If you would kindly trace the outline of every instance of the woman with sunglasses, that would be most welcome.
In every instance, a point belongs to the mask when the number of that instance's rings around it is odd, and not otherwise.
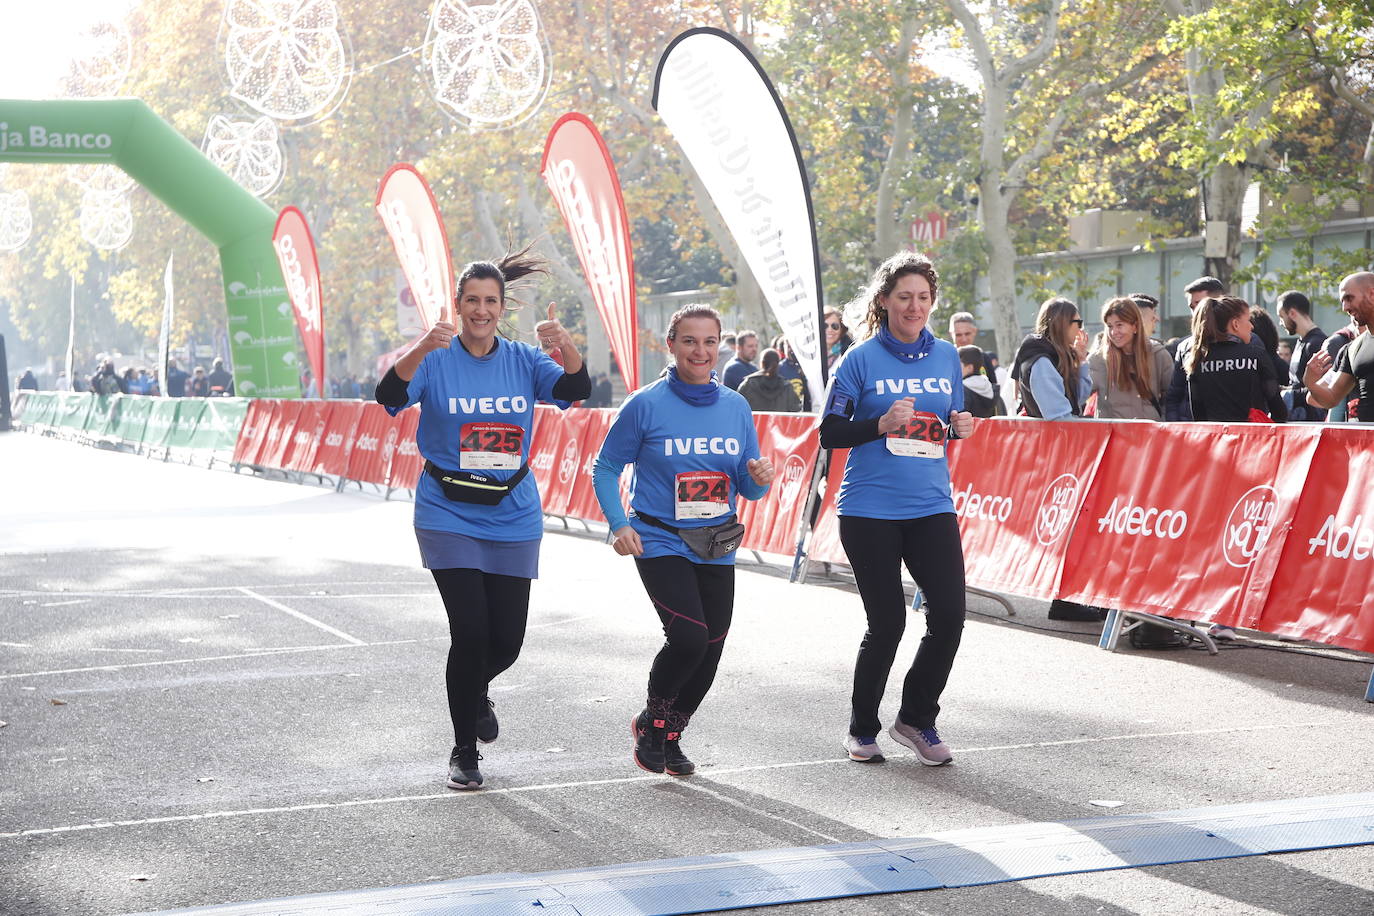
[[[851,348],[831,379],[819,433],[823,448],[850,448],[836,502],[841,541],[852,568],[868,622],[855,663],[850,721],[843,745],[851,760],[868,763],[884,760],[876,738],[882,727],[878,711],[909,613],[900,572],[904,564],[926,599],[925,634],[903,682],[901,705],[887,733],[893,740],[913,750],[922,764],[935,767],[949,762],[953,755],[936,730],[939,702],[960,644],[966,609],[963,553],[952,498],[946,447],[948,438],[967,438],[974,430],[972,415],[964,411],[961,363],[953,343],[936,339],[927,325],[936,300],[939,279],[931,263],[915,252],[900,252],[881,264],[855,306],[865,311],[869,338]]]
[[[836,362],[853,344],[854,340],[843,320],[840,312],[832,308],[824,311],[824,328],[827,351],[827,367],[832,370]]]
[[[1068,299],[1055,297],[1043,302],[1037,315],[1035,332],[1024,339],[1016,353],[1011,373],[1027,416],[1052,420],[1081,416],[1084,404],[1092,390],[1092,379],[1087,361],[1088,341],[1077,306]]]
[[[496,261],[468,263],[457,280],[456,321],[447,313],[385,374],[374,397],[393,415],[415,404],[423,405],[415,441],[427,464],[415,491],[414,527],[424,567],[431,571],[445,608],[451,632],[446,671],[446,688],[455,744],[449,760],[448,788],[477,790],[483,783],[476,742],[490,743],[498,737],[498,721],[488,697],[489,682],[516,662],[523,644],[532,578],[536,578],[543,527],[540,494],[527,464],[535,400],[568,402],[585,399],[592,391],[586,367],[567,330],[557,321],[553,304],[535,330],[542,348],[502,338],[497,326],[507,311],[506,284],[544,269],[543,262],[525,250]],[[548,355],[558,349],[562,367]]]

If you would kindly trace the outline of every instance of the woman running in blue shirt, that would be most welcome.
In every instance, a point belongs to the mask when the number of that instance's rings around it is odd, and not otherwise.
[[[907,606],[900,570],[904,563],[926,600],[926,632],[904,680],[901,706],[888,734],[915,753],[922,764],[937,766],[951,761],[952,754],[935,729],[940,699],[959,646],[965,614],[964,564],[945,451],[948,439],[972,436],[974,418],[963,409],[962,373],[956,347],[934,337],[926,326],[937,297],[938,277],[931,263],[918,254],[902,251],[879,266],[859,302],[865,310],[869,338],[847,351],[832,377],[820,430],[822,447],[850,449],[837,501],[840,535],[863,602],[868,624],[855,665],[850,726],[843,745],[852,760],[881,762],[879,707],[905,624]]]
[[[527,464],[535,400],[571,402],[590,395],[590,381],[581,357],[550,304],[547,318],[535,327],[542,349],[498,335],[498,325],[506,310],[506,284],[544,268],[526,249],[496,262],[470,262],[458,278],[456,302],[460,330],[445,316],[394,365],[376,389],[376,399],[394,415],[415,403],[423,406],[416,439],[426,464],[415,493],[415,529],[423,564],[433,574],[447,613],[452,638],[446,669],[446,687],[455,740],[447,786],[472,790],[483,785],[476,742],[490,743],[498,738],[498,722],[487,692],[490,682],[514,663],[523,647],[531,580],[536,577],[543,527],[540,496]],[[557,348],[563,356],[561,368],[548,354]]]
[[[622,405],[595,462],[593,480],[598,501],[614,535],[613,547],[618,554],[633,556],[642,581],[663,628],[665,641],[650,670],[646,708],[632,719],[635,763],[647,771],[685,777],[696,769],[680,748],[680,736],[712,685],[733,614],[735,552],[743,529],[734,523],[738,496],[753,500],[762,497],[775,476],[771,462],[761,457],[751,411],[743,396],[717,383],[715,371],[721,332],[720,316],[707,305],[688,305],[671,316],[666,342],[675,364],[660,379],[634,392]],[[630,519],[623,511],[618,482],[625,465],[635,464]]]

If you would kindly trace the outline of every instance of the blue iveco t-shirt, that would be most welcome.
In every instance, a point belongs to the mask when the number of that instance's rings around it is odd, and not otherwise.
[[[912,397],[917,415],[901,436],[885,436],[850,449],[837,501],[837,513],[843,515],[894,520],[919,518],[954,511],[946,452],[947,438],[932,420],[947,427],[951,412],[963,410],[964,389],[957,349],[948,341],[936,340],[927,355],[909,363],[896,357],[875,338],[851,347],[835,369],[826,398],[826,412],[864,421],[882,416],[897,399]]]
[[[635,464],[630,504],[635,513],[642,511],[676,528],[694,528],[719,524],[734,514],[741,486],[746,498],[758,498],[764,491],[749,476],[747,462],[761,455],[749,403],[736,392],[722,386],[716,404],[701,406],[689,405],[670,389],[666,377],[634,392],[623,402],[598,455],[598,465],[618,476],[625,465]],[[690,550],[679,536],[632,517],[629,521],[644,545],[643,557],[681,556],[695,563],[727,565],[734,563],[735,554],[707,561]]]
[[[420,454],[445,470],[470,470],[506,480],[528,459],[535,401],[551,401],[553,385],[565,374],[563,368],[535,346],[498,338],[494,350],[482,358],[471,356],[455,336],[448,348],[429,352],[408,384],[406,406],[386,409],[393,415],[417,402],[422,408],[416,439]],[[524,541],[542,538],[543,527],[540,495],[532,472],[496,506],[487,506],[450,501],[430,474],[423,473],[416,491],[414,525],[421,529],[452,532],[492,541]]]

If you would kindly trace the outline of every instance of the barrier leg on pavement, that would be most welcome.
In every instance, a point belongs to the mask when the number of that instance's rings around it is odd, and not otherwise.
[[[1374,670],[1372,670],[1365,697],[1366,701],[1369,702],[1374,703]]]
[[[972,594],[992,600],[1002,605],[1005,609],[1009,617],[1013,617],[1017,616],[1014,606],[1006,599],[1000,595],[980,588],[966,585],[966,592]]]
[[[1119,636],[1129,632],[1143,623],[1150,623],[1165,627],[1201,641],[1210,655],[1217,655],[1219,651],[1213,639],[1203,630],[1184,622],[1144,612],[1109,609],[1107,621],[1104,625],[1103,634],[1099,641],[1099,647],[1115,652]],[[1129,619],[1129,623],[1122,625],[1125,619]]]

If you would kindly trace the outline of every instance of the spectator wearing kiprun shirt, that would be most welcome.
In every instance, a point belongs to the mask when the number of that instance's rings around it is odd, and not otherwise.
[[[569,402],[587,398],[591,380],[567,330],[557,321],[553,304],[535,330],[544,350],[499,336],[498,325],[507,309],[506,284],[545,268],[525,250],[497,261],[468,263],[458,279],[456,308],[460,331],[446,313],[388,372],[376,388],[375,397],[393,415],[413,405],[422,405],[416,441],[427,468],[416,486],[414,524],[423,564],[433,575],[447,613],[451,634],[446,671],[446,687],[455,743],[449,762],[449,788],[476,789],[483,783],[476,743],[496,741],[500,727],[488,695],[489,682],[516,662],[523,645],[531,582],[537,576],[542,514],[537,484],[527,465],[535,400]],[[556,348],[561,353],[562,367],[548,355]]]
[[[1175,368],[1170,385],[1165,397],[1165,419],[1171,421],[1186,421],[1192,419],[1188,394],[1187,374],[1183,367],[1188,350],[1192,345],[1189,338],[1184,338],[1174,351]],[[1185,288],[1190,311],[1194,310],[1203,299],[1225,295],[1226,291],[1221,281],[1214,277],[1205,276],[1192,281]]]
[[[1083,405],[1091,393],[1092,381],[1086,360],[1088,340],[1076,305],[1068,299],[1052,298],[1042,304],[1037,315],[1035,332],[1024,339],[1015,356],[1011,375],[1016,380],[1020,399],[1027,415],[1050,420],[1081,416]]]
[[[1334,364],[1326,352],[1315,354],[1308,363],[1304,379],[1308,389],[1308,402],[1316,406],[1331,408],[1342,402],[1355,389],[1360,397],[1355,413],[1359,422],[1374,422],[1374,344],[1369,329],[1374,321],[1374,273],[1360,272],[1344,277],[1339,288],[1341,306],[1364,330],[1342,349]]]
[[[681,735],[713,683],[733,614],[735,550],[743,529],[734,522],[738,496],[753,500],[763,497],[775,474],[770,461],[761,457],[752,414],[743,396],[717,383],[714,371],[721,328],[718,314],[707,305],[688,305],[671,317],[665,340],[673,363],[662,377],[625,398],[593,465],[593,487],[613,535],[615,553],[632,556],[666,638],[650,669],[645,709],[631,719],[635,763],[645,771],[689,776],[696,767],[680,748]],[[628,519],[622,506],[618,480],[627,463],[635,466],[630,502],[633,515]]]
[[[1101,346],[1089,355],[1089,366],[1094,390],[1097,394],[1097,417],[1107,419],[1162,419],[1162,399],[1173,373],[1173,361],[1162,344],[1149,338],[1141,311],[1133,298],[1121,297],[1109,300],[1102,308],[1102,321],[1106,330]]]
[[[1193,335],[1184,362],[1192,418],[1197,421],[1250,422],[1252,409],[1266,413],[1277,422],[1287,421],[1287,412],[1280,395],[1274,364],[1267,353],[1252,344],[1251,308],[1244,300],[1234,297],[1205,298],[1194,310],[1192,322]]]
[[[1279,295],[1277,302],[1277,313],[1285,331],[1298,337],[1289,362],[1290,383],[1282,390],[1285,402],[1289,409],[1290,420],[1323,421],[1327,415],[1325,410],[1308,404],[1306,400],[1307,390],[1302,380],[1308,363],[1313,355],[1321,351],[1326,338],[1325,332],[1315,324],[1311,317],[1311,306],[1309,298],[1297,290],[1289,290]]]
[[[836,503],[840,537],[862,599],[868,624],[855,663],[850,722],[843,746],[851,759],[861,762],[881,761],[879,708],[908,614],[900,571],[904,564],[926,599],[926,631],[903,683],[901,706],[888,733],[895,741],[913,750],[921,762],[934,767],[949,762],[953,755],[936,730],[939,702],[959,647],[965,615],[964,563],[945,452],[949,437],[968,438],[974,431],[973,417],[964,410],[964,390],[959,356],[953,344],[935,338],[927,326],[937,296],[938,278],[932,264],[918,253],[900,252],[879,266],[855,308],[864,308],[869,339],[850,347],[831,378],[819,435],[823,448],[850,448]]]

